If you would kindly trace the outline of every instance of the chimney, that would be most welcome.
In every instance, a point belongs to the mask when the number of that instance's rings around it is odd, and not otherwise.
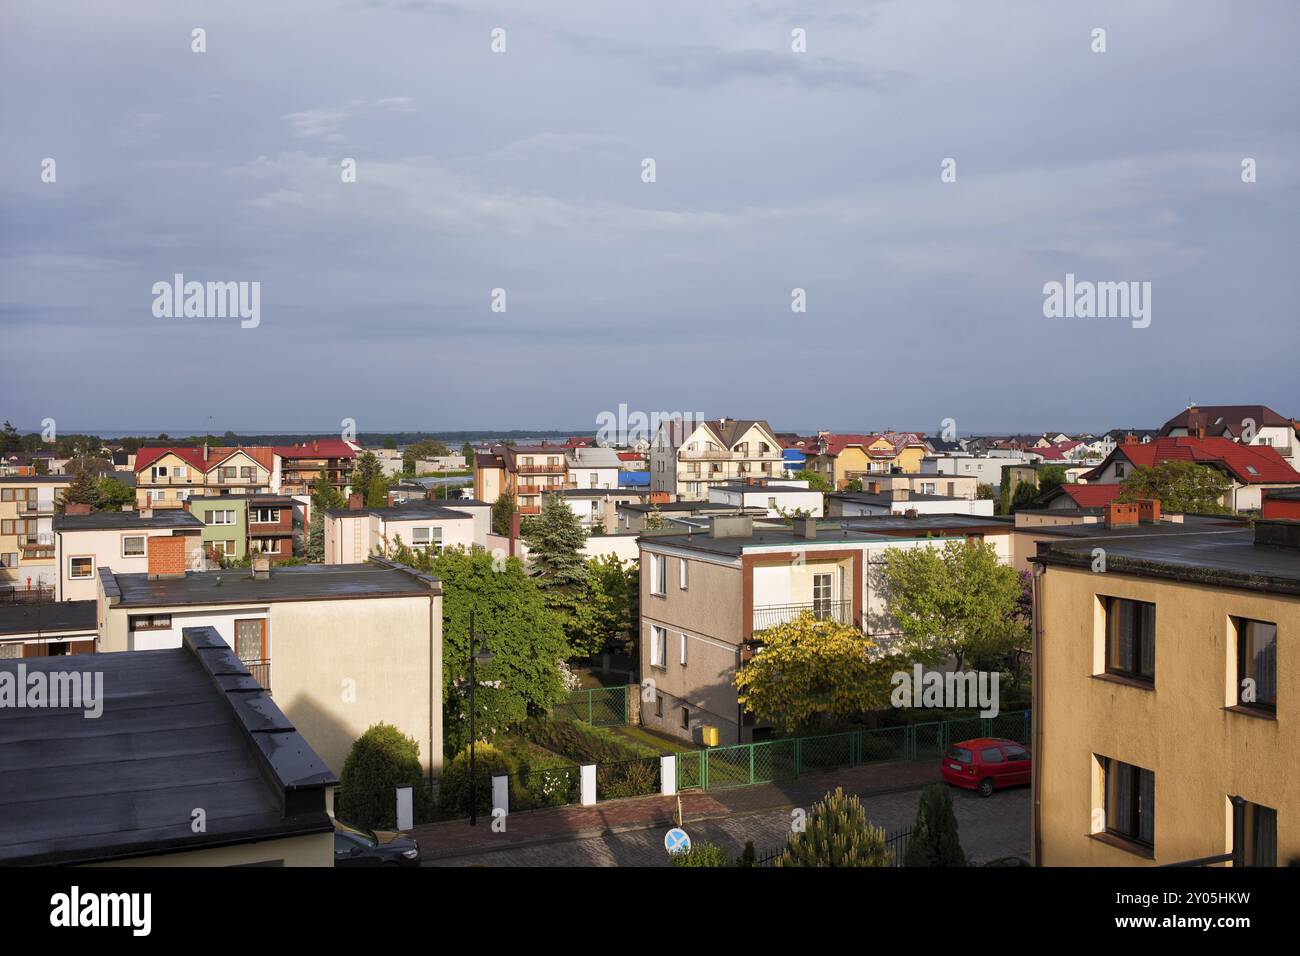
[[[910,499],[910,489],[903,487],[896,487],[890,489],[890,501],[906,501]]]
[[[1136,435],[1130,432],[1123,436],[1122,444],[1128,445],[1137,443]]]
[[[266,580],[270,578],[271,572],[270,557],[264,554],[254,554],[251,559],[251,577],[256,580]]]
[[[817,520],[812,517],[797,517],[793,519],[793,531],[795,536],[807,539],[815,539],[817,534]]]
[[[69,502],[65,504],[64,515],[83,515],[90,514],[91,510],[91,506],[87,503]]]
[[[710,535],[715,539],[752,538],[753,533],[753,524],[752,517],[748,515],[715,515],[710,517]]]
[[[919,516],[919,512],[914,508],[910,508],[905,510],[903,515],[905,519],[916,520]]]
[[[187,537],[179,535],[148,537],[147,542],[147,575],[151,579],[184,577],[186,568],[186,551]]]
[[[1131,527],[1139,524],[1139,508],[1137,502],[1126,502],[1112,501],[1105,507],[1105,526],[1109,529],[1121,527]]]
[[[1137,502],[1139,509],[1139,522],[1144,523],[1157,524],[1161,521],[1160,501],[1157,499],[1141,499]]]
[[[881,485],[879,481],[870,481],[868,487],[868,491],[872,494],[879,494],[881,490]]]
[[[349,495],[348,502],[348,510],[355,511],[363,510],[364,502],[363,494],[354,492]]]
[[[312,443],[312,447],[313,451],[318,451],[319,447],[318,440],[313,438]]]

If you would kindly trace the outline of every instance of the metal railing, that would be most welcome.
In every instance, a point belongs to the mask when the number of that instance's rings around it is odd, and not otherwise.
[[[625,725],[629,723],[628,704],[629,685],[586,689],[573,692],[568,699],[555,705],[552,710],[552,716],[559,719],[579,720],[595,726],[610,726]],[[630,685],[633,692],[640,690],[637,685]]]
[[[810,612],[819,620],[831,620],[846,624],[851,622],[852,608],[852,601],[821,601],[795,604],[758,606],[753,609],[753,630],[757,631],[781,625],[793,620],[806,611]]]
[[[0,587],[0,604],[42,604],[54,602],[55,589],[52,585],[48,586],[36,585],[31,587],[13,586]]]
[[[891,834],[886,834],[885,845],[891,856],[890,866],[899,868],[904,867],[913,828],[910,827]],[[788,845],[777,848],[769,849],[756,856],[754,866],[759,867],[771,867],[776,865],[776,861],[782,856]]]
[[[248,670],[250,674],[268,693],[271,691],[270,676],[271,661],[269,660],[240,661]]]

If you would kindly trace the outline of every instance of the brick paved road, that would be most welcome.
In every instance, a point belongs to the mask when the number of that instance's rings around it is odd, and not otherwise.
[[[656,827],[581,839],[526,846],[429,861],[424,865],[441,866],[667,866],[667,859],[662,843],[665,827]],[[1030,804],[1028,787],[999,792],[987,801],[965,791],[953,791],[954,806],[966,855],[977,862],[1012,855],[1027,857]],[[738,856],[746,840],[752,840],[759,851],[783,845],[790,823],[789,808],[737,812],[723,819],[689,822],[686,827],[693,840],[714,841]],[[911,790],[864,797],[863,801],[870,819],[890,832],[913,824],[920,791]]]

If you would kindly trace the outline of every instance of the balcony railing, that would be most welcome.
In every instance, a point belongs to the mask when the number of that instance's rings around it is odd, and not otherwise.
[[[248,670],[250,674],[268,693],[271,691],[270,678],[270,660],[258,660],[254,661],[240,661]]]
[[[679,458],[683,460],[730,460],[734,457],[732,452],[724,449],[708,450],[695,450],[679,449]]]
[[[55,590],[53,586],[35,585],[30,587],[5,585],[0,588],[0,604],[45,604],[53,602]]]
[[[51,501],[41,502],[26,500],[19,503],[18,513],[25,516],[36,515],[53,515],[55,512],[55,504]]]
[[[566,470],[566,466],[562,458],[558,463],[552,464],[547,464],[517,465],[517,472],[521,474],[563,474]]]
[[[831,620],[845,624],[851,623],[852,601],[819,601],[797,604],[756,606],[753,610],[753,630],[757,631],[781,625],[793,620],[804,612],[810,612],[819,620]]]
[[[541,507],[536,505],[523,505],[517,509],[520,515],[540,515]]]

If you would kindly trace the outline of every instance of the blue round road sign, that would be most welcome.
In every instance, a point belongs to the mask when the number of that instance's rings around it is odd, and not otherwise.
[[[674,854],[688,852],[691,847],[691,842],[689,837],[683,829],[675,827],[667,832],[664,839],[664,844],[666,849],[669,854]]]

